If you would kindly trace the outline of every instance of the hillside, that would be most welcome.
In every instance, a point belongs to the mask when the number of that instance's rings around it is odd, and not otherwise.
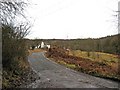
[[[81,72],[96,76],[105,78],[109,78],[110,79],[119,81],[120,80],[120,76],[118,70],[118,63],[119,65],[118,59],[118,55],[108,54],[109,53],[93,52],[89,52],[89,56],[88,53],[84,51],[85,52],[77,50],[71,50],[73,51],[69,50],[69,51],[56,46],[55,46],[48,50],[48,53],[47,51],[46,56],[56,62],[66,66],[66,67],[74,69]]]
[[[115,35],[99,38],[95,38],[79,39],[36,39],[32,40],[26,39],[27,41],[28,46],[36,45],[41,44],[41,41],[43,41],[47,44],[50,44],[52,46],[56,45],[62,48],[68,48],[72,50],[76,50],[89,51],[96,51],[108,53],[115,54],[120,54],[120,42],[119,37],[120,39],[120,34],[116,35]]]

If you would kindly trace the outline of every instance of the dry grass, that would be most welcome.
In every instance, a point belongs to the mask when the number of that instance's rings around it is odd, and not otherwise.
[[[28,50],[29,54],[30,55],[35,52],[42,52],[46,50],[40,49],[35,49],[33,50]]]
[[[77,50],[73,50],[69,52],[69,55],[74,56],[81,57],[92,60],[93,61],[99,62],[103,62],[109,65],[116,64],[117,66],[118,62],[118,56],[116,55],[111,54],[107,53],[97,52],[89,52],[89,56],[88,57],[88,52],[84,51]]]
[[[88,57],[88,52],[78,50],[74,51],[69,51],[69,52],[67,55],[64,50],[61,50],[61,48],[52,48],[54,49],[50,49],[52,50],[46,53],[49,55],[46,55],[50,58],[52,58],[57,62],[71,68],[71,67],[76,70],[86,73],[96,76],[107,78],[113,79],[116,80],[120,80],[120,76],[118,70],[118,56],[116,55],[106,53],[96,52],[89,52],[89,56]]]

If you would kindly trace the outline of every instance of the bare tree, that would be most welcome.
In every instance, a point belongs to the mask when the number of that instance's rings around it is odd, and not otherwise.
[[[0,19],[1,23],[8,24],[12,22],[14,18],[15,19],[19,14],[20,17],[20,15],[24,17],[25,17],[23,12],[26,6],[27,6],[27,2],[25,2],[25,0],[24,1],[20,0],[1,0],[0,3],[0,17],[1,15]]]
[[[24,37],[28,35],[30,31],[31,26],[29,22],[27,20],[24,14],[24,10],[27,5],[27,2],[20,0],[4,0],[0,1],[0,23],[2,27],[2,42],[3,48],[2,53],[3,67],[8,67],[5,65],[11,65],[11,62],[15,59],[21,57],[26,57],[26,48],[24,40]],[[24,22],[19,22],[19,19],[17,22],[17,18],[21,18],[21,17],[25,19]]]
[[[11,28],[12,31],[8,33],[10,33],[12,37],[11,38],[17,39],[21,39],[28,35],[30,31],[29,30],[31,26],[29,22],[27,20],[23,11],[24,11],[25,7],[29,4],[27,4],[28,2],[24,0],[25,1],[21,0],[4,0],[0,1],[0,24],[1,24],[0,26],[6,26],[4,25],[13,26],[11,27],[12,29]],[[23,18],[25,19],[24,22],[18,22],[20,21],[16,19],[20,18],[24,19]],[[4,32],[3,29],[2,31]]]

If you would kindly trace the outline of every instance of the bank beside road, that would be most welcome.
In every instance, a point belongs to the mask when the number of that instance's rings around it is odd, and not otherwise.
[[[64,66],[58,64],[52,61],[44,56],[44,52],[38,52],[36,53],[32,53],[28,58],[31,65],[31,66],[36,73],[40,76],[40,79],[36,80],[36,81],[29,85],[27,86],[30,88],[118,88],[118,82],[113,81],[100,78],[96,77],[90,75],[75,71],[71,69],[69,69]]]

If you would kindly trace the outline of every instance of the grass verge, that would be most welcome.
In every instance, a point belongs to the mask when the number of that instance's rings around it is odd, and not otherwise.
[[[88,58],[79,56],[79,57],[74,54],[75,55],[70,55],[66,54],[64,50],[58,50],[61,48],[54,48],[52,49],[46,53],[46,55],[48,58],[52,58],[52,60],[54,60],[56,62],[66,66],[67,67],[81,72],[95,76],[99,77],[113,80],[118,81],[120,81],[120,77],[118,67],[118,63],[116,62],[107,61],[107,62],[100,60],[97,61],[97,58],[96,60],[92,60]],[[105,53],[104,54],[105,56]]]

